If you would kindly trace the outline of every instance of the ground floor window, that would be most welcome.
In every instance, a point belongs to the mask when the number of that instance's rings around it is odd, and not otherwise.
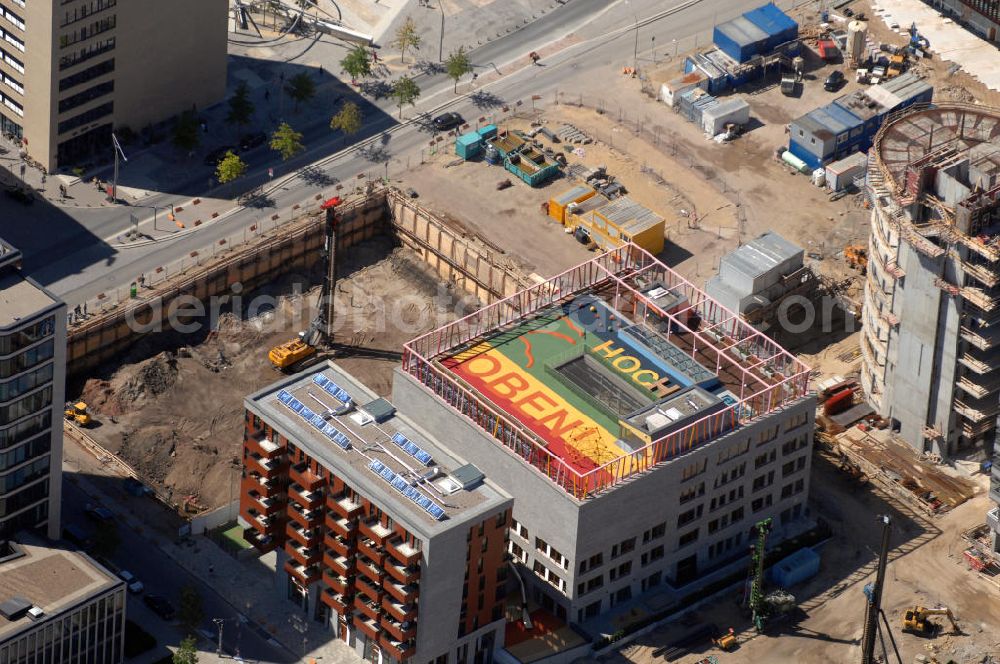
[[[111,140],[112,128],[111,123],[107,123],[60,143],[57,149],[57,160],[60,167],[74,166],[97,154],[104,154],[109,160],[112,156],[112,144]]]

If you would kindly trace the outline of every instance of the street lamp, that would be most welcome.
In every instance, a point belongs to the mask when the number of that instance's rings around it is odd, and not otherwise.
[[[633,69],[638,69],[638,52],[639,30],[639,24],[638,17],[633,5],[627,0],[626,0],[625,4],[629,5],[634,17],[635,23],[635,35],[634,56]]]
[[[441,15],[441,24],[439,44],[439,62],[443,62],[443,43],[445,27],[445,15],[441,1],[442,0],[438,0],[438,5]]]

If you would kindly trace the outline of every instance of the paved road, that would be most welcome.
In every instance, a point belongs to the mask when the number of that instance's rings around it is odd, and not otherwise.
[[[611,5],[597,0],[574,0],[523,29],[476,50],[473,55],[475,65],[493,63],[509,72],[523,61],[528,50],[543,50],[542,43],[554,42],[572,31],[578,42],[544,58],[542,67],[522,67],[482,88],[501,100],[510,101],[541,95],[545,104],[559,90],[598,90],[601,76],[614,76],[617,68],[630,61],[635,47],[654,42],[662,46],[699,34],[706,37],[714,21],[722,21],[760,4],[759,0],[731,0],[723,10],[712,0],[675,0],[666,6],[657,0],[619,0]],[[127,228],[129,209],[114,211],[87,211],[76,216],[81,225],[67,237],[54,237],[41,252],[45,260],[38,261],[26,250],[26,262],[30,273],[73,305],[131,281],[139,275],[243,230],[262,217],[269,217],[276,209],[240,209],[191,233],[182,233],[145,247],[120,248],[102,242]],[[359,144],[326,158],[341,140],[326,131],[326,142],[320,141],[291,164],[295,169],[321,159],[325,173],[340,180],[351,180],[359,171],[382,175],[383,165],[367,159]],[[382,103],[385,112],[364,131],[397,160],[413,154],[417,161],[430,136],[426,129],[413,121],[400,124],[393,119],[391,103]],[[451,82],[436,76],[423,81],[424,94],[417,111],[433,114],[446,107],[472,119],[483,114],[468,96],[454,97]],[[316,193],[329,189],[293,179],[272,192],[271,198],[278,212],[313,199]],[[144,205],[165,205],[178,199],[162,193],[143,200]],[[679,10],[647,24],[646,18],[663,15],[674,6]],[[152,233],[152,218],[143,220],[142,229]],[[639,30],[631,29],[638,19]]]
[[[112,563],[133,573],[146,587],[146,591],[165,596],[177,608],[180,588],[190,584],[198,588],[201,594],[206,618],[204,628],[214,630],[211,621],[214,617],[226,620],[223,631],[225,652],[233,654],[239,644],[241,655],[247,659],[271,662],[292,662],[298,659],[279,647],[271,646],[255,632],[246,628],[240,629],[241,622],[238,612],[221,597],[176,563],[143,536],[124,527],[120,527],[121,542],[111,559]],[[92,525],[84,515],[85,506],[93,500],[79,485],[69,480],[70,473],[63,477],[63,492],[62,513],[63,525],[73,523],[89,529]],[[141,624],[150,625],[163,645],[177,645],[184,636],[180,628],[163,630],[156,621],[163,622],[142,606],[134,611]],[[139,605],[135,597],[130,595],[129,612],[133,612],[133,605]],[[173,637],[173,641],[163,643],[163,639]]]

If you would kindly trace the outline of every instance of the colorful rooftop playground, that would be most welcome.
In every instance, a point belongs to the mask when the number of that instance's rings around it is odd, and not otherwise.
[[[409,342],[404,348],[403,369],[466,417],[580,501],[612,488],[630,476],[682,455],[700,445],[806,395],[809,368],[635,244],[626,244],[532,287]]]

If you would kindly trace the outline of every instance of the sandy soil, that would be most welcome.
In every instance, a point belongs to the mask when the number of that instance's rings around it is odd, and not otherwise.
[[[319,290],[315,288],[305,296],[306,313],[295,315],[302,298],[288,297],[293,284],[311,284],[310,275],[291,275],[279,281],[268,294],[278,297],[278,308],[248,321],[245,317],[223,316],[214,332],[191,336],[169,333],[140,342],[111,375],[87,379],[79,396],[91,406],[97,423],[89,432],[98,442],[136,467],[148,482],[167,489],[177,499],[194,493],[201,504],[211,508],[232,500],[239,473],[239,454],[243,433],[243,397],[280,378],[266,358],[267,350],[307,326]],[[449,291],[440,288],[408,251],[392,248],[387,238],[351,249],[338,281],[336,335],[340,342],[366,348],[392,351],[383,358],[340,356],[336,360],[381,395],[390,394],[392,370],[403,342],[452,318]],[[247,303],[259,293],[243,297]]]

